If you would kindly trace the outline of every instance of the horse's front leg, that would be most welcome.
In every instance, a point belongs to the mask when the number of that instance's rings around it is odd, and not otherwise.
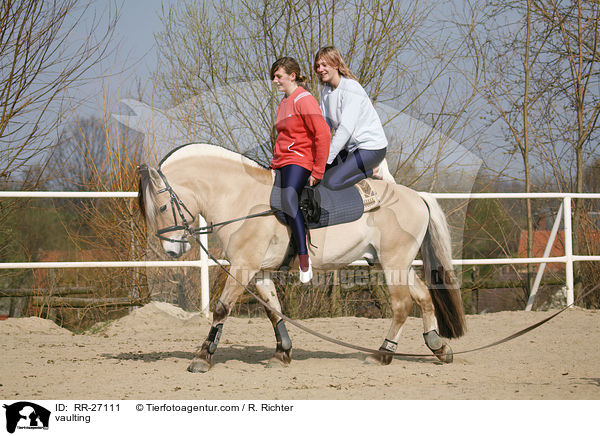
[[[216,303],[213,313],[213,319],[211,329],[207,338],[195,355],[192,361],[188,367],[188,371],[193,372],[206,372],[213,366],[213,356],[217,348],[223,329],[223,325],[233,306],[243,292],[244,288],[252,277],[256,272],[256,270],[251,271],[247,268],[236,267],[232,266],[230,269],[230,275],[227,279],[225,285],[222,295]]]
[[[283,319],[272,310],[270,308],[282,313],[281,306],[278,299],[275,286],[268,272],[263,272],[262,277],[258,277],[256,281],[256,287],[262,299],[267,303],[269,307],[265,309],[274,329],[276,341],[276,348],[274,353],[269,362],[268,366],[286,366],[290,364],[292,360],[292,343],[283,320]]]

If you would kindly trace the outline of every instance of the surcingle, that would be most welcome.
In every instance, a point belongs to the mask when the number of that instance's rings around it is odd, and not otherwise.
[[[338,191],[331,190],[320,184],[315,187],[305,187],[299,202],[300,207],[309,228],[314,229],[358,220],[364,213],[376,209],[380,206],[380,200],[370,181],[364,180],[355,185]],[[276,216],[285,223],[281,205],[280,175],[276,171],[273,190],[270,199],[271,207],[277,211]]]

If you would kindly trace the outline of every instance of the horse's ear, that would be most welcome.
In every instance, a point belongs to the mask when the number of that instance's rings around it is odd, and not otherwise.
[[[149,176],[149,170],[147,165],[145,164],[140,164],[137,168],[137,173],[139,177],[140,182],[143,184],[148,180]]]
[[[164,184],[159,174],[156,169],[149,167],[145,164],[141,164],[137,169],[140,178],[140,182],[142,187],[146,186],[149,181],[155,190],[161,190]]]
[[[152,168],[148,168],[148,174],[154,188],[157,190],[164,188],[164,183],[161,177],[156,169]]]

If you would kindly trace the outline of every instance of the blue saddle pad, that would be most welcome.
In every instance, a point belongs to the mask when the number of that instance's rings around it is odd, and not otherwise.
[[[316,188],[321,200],[321,215],[318,223],[308,223],[308,228],[313,229],[335,225],[354,221],[358,219],[363,215],[364,209],[362,197],[354,186],[341,190],[334,191],[326,188],[320,183]],[[270,198],[270,204],[272,209],[276,210],[276,216],[283,222],[285,222],[284,214],[282,210],[280,172],[275,170],[276,175],[274,184]]]

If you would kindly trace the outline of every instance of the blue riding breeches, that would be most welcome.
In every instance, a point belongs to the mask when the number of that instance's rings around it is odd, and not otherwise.
[[[344,150],[341,151],[332,163],[327,165],[324,177],[321,183],[327,188],[333,190],[338,190],[347,188],[354,185],[364,179],[373,175],[373,169],[382,162],[385,157],[386,152],[386,148],[374,150],[357,149],[350,153]]]
[[[291,230],[297,250],[297,254],[308,254],[306,240],[306,232],[304,218],[300,210],[299,201],[301,193],[308,180],[311,173],[310,171],[300,166],[293,164],[289,164],[278,169],[281,175],[281,201],[282,207],[287,223]]]

